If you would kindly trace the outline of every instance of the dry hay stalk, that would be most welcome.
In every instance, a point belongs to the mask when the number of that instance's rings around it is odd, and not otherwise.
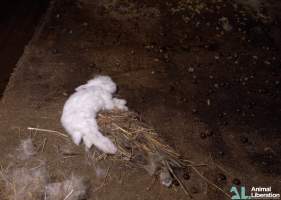
[[[202,179],[215,188],[222,192],[229,198],[230,196],[219,187],[203,176],[196,168],[202,166],[206,166],[206,164],[195,164],[194,162],[184,159],[172,148],[162,140],[155,130],[142,121],[138,114],[130,111],[126,111],[112,110],[114,111],[103,112],[98,115],[98,123],[102,132],[109,135],[113,138],[118,148],[118,152],[117,156],[119,156],[125,160],[130,161],[138,166],[147,170],[149,174],[153,175],[158,174],[163,185],[170,186],[175,179],[180,185],[186,195],[192,198],[192,197],[188,189],[184,184],[180,176],[177,172],[180,170],[184,171],[188,168],[193,169]]]
[[[140,167],[146,169],[150,175],[158,174],[162,183],[167,186],[170,186],[173,180],[178,181],[186,194],[191,197],[190,193],[188,191],[174,171],[174,169],[185,169],[194,163],[187,160],[182,159],[180,155],[160,138],[156,131],[141,120],[137,114],[133,112],[124,112],[115,110],[113,111],[100,113],[98,116],[98,124],[103,133],[110,135],[117,145],[119,154],[116,156],[120,156],[126,160],[128,160]]]
[[[104,112],[98,115],[98,124],[104,134],[110,134],[114,141],[116,142],[119,152],[130,159],[132,160],[136,153],[141,153],[145,156],[149,156],[152,154],[158,154],[170,163],[171,166],[178,167],[183,167],[187,164],[188,160],[183,160],[180,155],[176,152],[160,138],[156,131],[143,122],[141,120],[136,113],[132,112],[123,112],[115,110],[110,112]]]

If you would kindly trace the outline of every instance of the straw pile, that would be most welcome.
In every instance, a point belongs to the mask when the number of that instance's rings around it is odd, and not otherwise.
[[[137,166],[144,168],[150,175],[158,175],[162,184],[168,187],[172,185],[172,183],[176,182],[180,184],[187,194],[188,192],[182,182],[179,174],[184,174],[176,172],[182,171],[186,171],[186,168],[193,163],[184,159],[160,138],[156,131],[148,125],[142,121],[140,117],[135,113],[130,111],[126,111],[112,110],[114,111],[103,112],[98,115],[97,120],[100,128],[103,133],[109,135],[118,147],[118,154],[116,155],[124,159],[133,163]]]

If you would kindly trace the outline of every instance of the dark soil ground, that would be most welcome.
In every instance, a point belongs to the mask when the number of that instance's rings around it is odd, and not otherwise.
[[[235,183],[249,188],[253,186],[272,186],[273,192],[280,192],[281,184],[281,102],[280,90],[281,66],[281,28],[280,3],[276,1],[259,10],[252,10],[230,1],[185,0],[169,1],[149,0],[151,1],[85,0],[76,1],[61,0],[53,2],[20,60],[11,78],[1,101],[0,110],[0,132],[1,164],[3,168],[9,164],[9,154],[14,151],[21,139],[31,135],[39,149],[46,140],[47,142],[40,155],[46,161],[53,180],[59,180],[73,173],[87,178],[90,186],[89,199],[176,199],[188,199],[179,187],[165,188],[156,182],[148,191],[152,179],[145,171],[134,168],[127,164],[109,161],[101,161],[94,164],[85,157],[83,145],[76,147],[70,142],[48,133],[32,134],[26,127],[35,127],[55,130],[63,132],[59,120],[64,102],[77,86],[97,74],[108,74],[115,80],[119,88],[118,96],[127,99],[129,108],[139,113],[145,121],[155,127],[166,141],[187,159],[200,163],[208,163],[207,167],[200,169],[207,178],[228,192]],[[191,171],[190,179],[185,181],[195,199],[227,199],[224,194],[216,190]],[[110,167],[109,177],[103,188],[98,187],[104,182],[96,176],[96,165],[105,170]],[[72,149],[80,155],[65,159],[59,150],[64,147]]]
[[[23,54],[24,47],[32,37],[33,33],[42,13],[45,12],[47,5],[47,0],[40,1],[28,0],[26,1],[16,0],[13,1],[2,1],[0,9],[0,57],[1,63],[0,86],[0,97],[2,97],[3,92],[11,74],[17,62],[19,57]]]

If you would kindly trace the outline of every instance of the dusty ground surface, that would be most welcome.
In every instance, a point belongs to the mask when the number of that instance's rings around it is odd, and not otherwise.
[[[47,4],[47,1],[36,2],[33,0],[24,1],[17,0],[13,1],[3,1],[0,10],[0,57],[1,63],[0,86],[0,96],[2,96],[3,92],[11,74],[17,62],[19,57],[23,54],[24,47],[32,37],[36,25],[40,18],[41,13],[44,12]]]
[[[112,76],[119,86],[119,96],[127,99],[129,108],[138,112],[146,122],[154,126],[165,140],[186,158],[199,163],[207,163],[208,167],[200,169],[208,179],[217,184],[228,193],[233,183],[247,186],[272,186],[274,192],[280,192],[281,171],[280,74],[281,65],[280,56],[281,40],[280,17],[278,13],[280,6],[276,0],[267,9],[251,10],[229,1],[182,0],[172,1],[154,1],[82,0],[78,2],[62,0],[54,3],[19,61],[1,101],[0,110],[0,130],[1,164],[4,168],[10,163],[9,154],[14,151],[20,140],[31,135],[40,152],[41,159],[46,160],[51,180],[60,180],[72,173],[88,178],[90,188],[88,199],[136,199],[188,199],[179,187],[166,188],[156,183],[148,190],[152,179],[145,171],[136,169],[126,165],[110,161],[103,161],[95,163],[84,154],[83,146],[76,147],[69,141],[50,133],[31,133],[26,127],[36,127],[55,130],[63,132],[59,119],[64,102],[76,86],[84,82],[96,74],[106,74]],[[190,178],[186,183],[192,192],[195,199],[226,199],[225,195],[211,187],[191,171]],[[97,167],[105,171],[110,168],[106,183],[95,174]],[[66,159],[62,152],[63,147],[80,154]],[[4,195],[2,187],[0,194]]]

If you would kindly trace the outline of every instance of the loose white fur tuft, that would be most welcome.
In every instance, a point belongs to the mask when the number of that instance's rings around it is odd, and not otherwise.
[[[103,136],[99,129],[96,119],[98,112],[102,110],[111,110],[115,108],[123,110],[127,110],[126,101],[122,99],[114,98],[112,96],[116,91],[116,85],[109,76],[98,76],[93,79],[89,80],[86,84],[80,86],[75,89],[76,92],[69,97],[65,104],[63,109],[63,113],[61,117],[61,122],[63,126],[68,133],[72,138],[75,144],[79,145],[82,140],[88,150],[93,144],[100,150],[106,153],[112,154],[116,153],[117,149],[113,143],[107,137]]]
[[[20,146],[17,149],[17,157],[21,160],[26,160],[30,158],[36,154],[34,146],[31,138],[29,138],[27,139],[21,140]]]
[[[47,184],[45,188],[46,200],[60,200],[64,199],[71,200],[76,200],[85,199],[86,197],[87,188],[82,178],[77,176],[72,175],[70,178],[61,182],[58,182]]]
[[[47,167],[43,160],[39,160],[41,164],[34,167],[34,161],[39,161],[36,157],[36,152],[31,138],[21,140],[20,146],[16,149],[15,153],[11,154],[12,161],[7,168],[1,168],[0,173],[0,199],[15,200],[35,200],[39,199],[50,200],[77,200],[86,199],[88,191],[88,185],[84,178],[80,177],[76,175],[72,175],[66,179],[60,182],[50,182],[50,175],[48,172]],[[2,189],[3,185],[5,187]]]
[[[43,193],[44,195],[44,186],[46,185],[48,177],[47,174],[46,169],[43,167],[28,169],[24,167],[20,168],[16,168],[8,169],[6,173],[2,173],[1,176],[5,183],[5,194],[7,197],[7,199],[20,200],[26,200],[35,199],[41,199],[42,195]]]

